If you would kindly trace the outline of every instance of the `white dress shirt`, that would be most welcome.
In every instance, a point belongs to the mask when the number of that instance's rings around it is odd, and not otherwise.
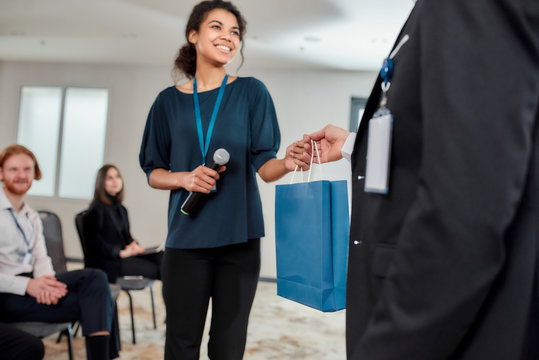
[[[52,264],[51,260],[47,253],[43,232],[43,226],[39,214],[24,203],[23,208],[18,212],[10,202],[5,194],[3,187],[0,187],[0,292],[6,292],[24,296],[29,280],[27,276],[16,276],[23,273],[32,273],[35,278],[46,274],[54,275]]]
[[[353,151],[355,141],[357,133],[351,132],[347,138],[341,150],[341,152],[342,156],[350,162],[351,160],[351,155]]]

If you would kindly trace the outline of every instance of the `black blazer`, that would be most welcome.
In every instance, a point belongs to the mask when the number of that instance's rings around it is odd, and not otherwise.
[[[119,204],[107,205],[101,202],[94,202],[90,207],[84,220],[85,238],[91,249],[92,263],[94,267],[100,268],[107,273],[110,282],[115,282],[121,271],[121,259],[119,255],[120,251],[133,241],[131,234],[127,210],[124,206]]]
[[[388,107],[394,115],[389,191],[387,195],[363,192],[365,171],[368,121],[376,110],[380,99],[380,78],[375,85],[359,129],[352,158],[352,211],[347,300],[347,355],[352,360],[446,360],[510,360],[539,359],[539,304],[538,300],[539,224],[539,0],[454,1],[418,0],[399,37],[409,34],[410,38],[396,55],[394,75],[388,95]]]

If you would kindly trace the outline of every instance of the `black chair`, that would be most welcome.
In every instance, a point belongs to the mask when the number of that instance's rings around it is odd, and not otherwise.
[[[53,267],[56,273],[61,273],[67,271],[65,254],[64,251],[61,224],[57,215],[49,211],[38,211],[43,223],[43,229],[47,251],[52,261]],[[9,324],[12,326],[35,336],[41,338],[60,332],[57,342],[60,342],[61,336],[66,334],[68,342],[68,349],[69,359],[73,360],[73,347],[72,342],[73,338],[72,323],[56,323],[34,322],[17,322]]]
[[[136,344],[133,301],[130,291],[137,291],[149,288],[151,297],[153,324],[154,329],[157,329],[155,311],[153,285],[154,280],[141,276],[124,276],[117,279],[116,283],[128,296],[129,300],[131,320],[132,338],[133,344]],[[96,258],[98,255],[87,234],[87,229],[85,229],[85,217],[87,213],[87,210],[82,210],[75,217],[75,223],[79,237],[84,256],[84,261],[85,267],[92,268],[99,268],[99,263]]]

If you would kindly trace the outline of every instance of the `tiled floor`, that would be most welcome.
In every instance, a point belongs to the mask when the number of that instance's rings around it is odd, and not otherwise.
[[[276,283],[260,282],[250,318],[248,338],[244,360],[278,360],[297,359],[320,360],[345,360],[345,333],[344,329],[345,319],[344,311],[333,313],[323,313],[276,296]],[[118,300],[120,311],[120,328],[122,343],[121,359],[159,360],[163,358],[165,323],[164,305],[161,296],[161,283],[156,281],[155,288],[158,328],[154,331],[151,318],[150,291],[134,291],[135,317],[137,345],[131,343],[130,321],[127,295],[121,294]],[[59,344],[55,344],[56,337],[45,338],[46,350],[45,360],[53,360],[68,359],[66,339]],[[75,359],[85,359],[84,342],[80,335],[75,340]],[[206,328],[201,349],[201,359],[207,359],[206,346],[208,339]]]

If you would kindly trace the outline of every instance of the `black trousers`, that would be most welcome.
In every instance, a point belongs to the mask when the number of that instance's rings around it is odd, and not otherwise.
[[[165,353],[165,360],[198,360],[207,311],[210,297],[212,301],[212,312],[208,357],[213,360],[239,360],[243,358],[246,340],[249,315],[257,286],[260,268],[260,239],[252,239],[245,243],[207,249],[177,249],[167,248],[164,255],[162,272],[163,292],[167,313],[167,323]]]
[[[80,321],[84,336],[103,330],[110,331],[114,307],[110,292],[110,288],[105,273],[96,269],[85,269],[61,273],[56,275],[57,280],[67,284],[68,293],[55,305],[38,304],[34,298],[27,294],[23,296],[7,293],[0,293],[0,321],[7,322],[39,321],[44,322],[69,322]]]
[[[40,339],[22,331],[0,323],[0,359],[7,360],[39,360],[44,358],[44,346]]]
[[[120,260],[121,264],[120,273],[121,276],[128,275],[141,275],[148,278],[153,279],[161,279],[161,267],[163,252],[160,252],[152,254],[142,255],[125,258]]]

